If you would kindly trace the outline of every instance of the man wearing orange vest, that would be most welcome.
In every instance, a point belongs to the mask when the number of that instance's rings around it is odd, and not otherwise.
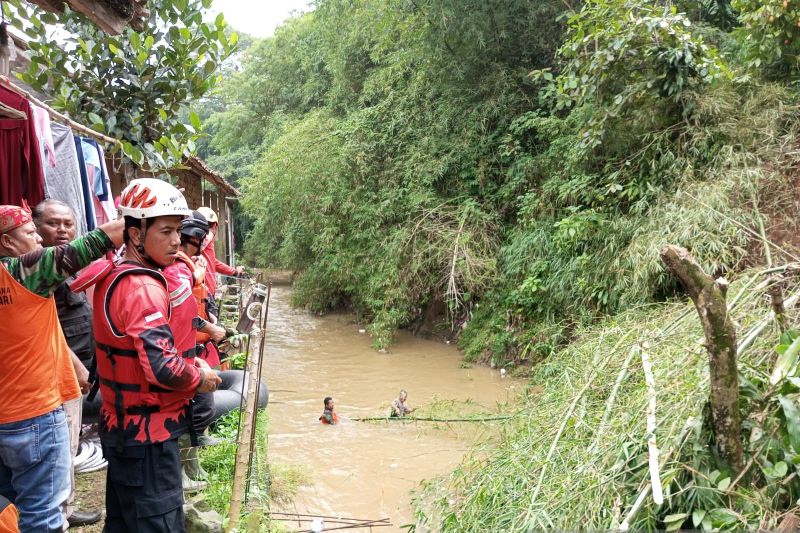
[[[189,401],[196,392],[212,392],[221,380],[212,369],[194,366],[194,349],[181,353],[176,350],[174,334],[170,326],[170,295],[161,270],[175,261],[180,241],[179,232],[181,222],[190,212],[181,193],[166,181],[145,178],[133,180],[121,194],[119,213],[125,222],[124,237],[126,249],[120,263],[102,262],[82,273],[70,288],[80,291],[94,284],[94,329],[97,347],[97,372],[103,401],[99,426],[104,455],[108,462],[106,489],[106,532],[184,532],[183,495],[177,439],[189,429]]]
[[[13,502],[19,510],[19,526],[22,531],[60,531],[64,525],[62,507],[70,493],[70,439],[62,403],[80,397],[80,390],[67,345],[59,324],[53,292],[68,277],[121,244],[122,222],[108,223],[71,243],[43,249],[29,210],[21,207],[4,205],[0,207],[0,305],[0,338],[4,349],[0,364],[0,495]]]

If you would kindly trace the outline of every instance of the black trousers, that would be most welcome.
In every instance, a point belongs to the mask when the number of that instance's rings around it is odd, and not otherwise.
[[[211,424],[214,419],[214,406],[215,404],[213,391],[205,393],[196,393],[193,399],[194,403],[192,407],[192,423],[198,435],[204,431]]]
[[[181,533],[185,532],[183,506],[184,501],[181,477],[181,469],[177,439],[160,443],[126,447],[120,450],[114,447],[103,446],[103,451],[108,463],[106,494],[106,517],[104,533]]]

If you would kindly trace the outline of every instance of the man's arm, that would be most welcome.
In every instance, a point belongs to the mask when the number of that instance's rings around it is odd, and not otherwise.
[[[89,372],[83,363],[70,348],[70,353],[72,362],[80,388],[82,393],[88,393],[91,388],[91,384],[89,381]]]
[[[173,390],[192,392],[201,384],[201,371],[195,367],[187,364],[174,347],[174,338],[168,323],[168,295],[165,289],[154,280],[129,280],[124,280],[114,292],[111,303],[112,319],[124,328],[125,333],[132,338],[147,381],[155,385]]]
[[[57,287],[69,277],[88,265],[93,261],[102,257],[106,252],[114,250],[121,235],[123,221],[115,221],[106,224],[68,244],[40,249],[17,258],[3,258],[2,262],[14,278],[30,291],[42,297],[49,298]]]

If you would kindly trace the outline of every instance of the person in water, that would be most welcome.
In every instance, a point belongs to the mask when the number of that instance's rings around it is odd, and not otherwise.
[[[339,420],[337,415],[334,410],[334,402],[332,398],[328,396],[324,398],[324,410],[322,414],[319,419],[322,424],[333,425],[337,424]]]
[[[409,407],[406,403],[407,398],[408,394],[405,390],[400,390],[398,397],[392,401],[391,408],[390,417],[403,417],[407,414],[411,413],[414,409]]]

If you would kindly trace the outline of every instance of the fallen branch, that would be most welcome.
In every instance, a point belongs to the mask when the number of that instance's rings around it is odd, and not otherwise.
[[[452,418],[425,417],[354,417],[349,419],[353,421],[409,421],[440,422],[478,422],[502,420],[512,419],[519,414],[515,414],[513,415],[509,415],[478,417]]]

